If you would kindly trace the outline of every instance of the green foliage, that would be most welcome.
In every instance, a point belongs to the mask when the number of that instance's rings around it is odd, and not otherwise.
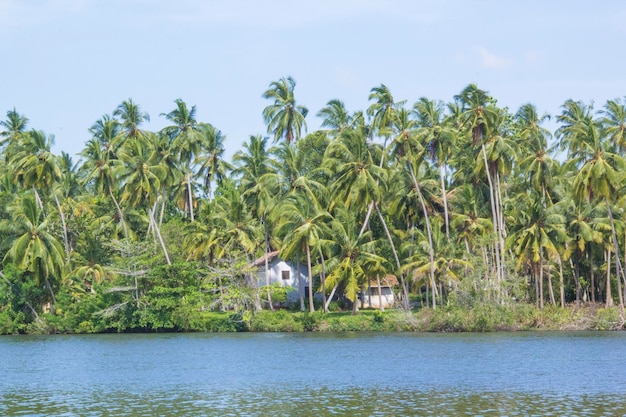
[[[615,308],[602,308],[598,309],[597,313],[594,319],[591,324],[590,328],[597,330],[620,330],[624,329],[624,320],[620,318],[619,311]]]

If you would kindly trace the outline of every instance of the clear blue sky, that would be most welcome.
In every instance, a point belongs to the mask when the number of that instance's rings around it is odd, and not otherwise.
[[[132,98],[152,119],[144,128],[157,131],[167,123],[159,114],[171,111],[178,97],[197,107],[197,119],[213,124],[227,135],[226,145],[229,158],[249,135],[266,132],[261,113],[269,102],[261,97],[271,81],[290,75],[298,82],[295,91],[297,103],[309,107],[308,132],[318,129],[321,120],[315,114],[332,98],[342,99],[350,111],[367,109],[370,89],[383,83],[389,87],[396,100],[407,100],[410,106],[421,96],[448,101],[470,83],[476,83],[513,111],[526,102],[533,102],[540,111],[558,115],[560,106],[567,98],[595,102],[597,109],[608,99],[626,96],[626,1],[570,1],[370,0],[252,1],[236,0],[0,0],[0,119],[13,107],[30,119],[30,126],[56,136],[55,152],[78,153],[89,138],[88,128],[103,115],[110,113],[125,99]]]

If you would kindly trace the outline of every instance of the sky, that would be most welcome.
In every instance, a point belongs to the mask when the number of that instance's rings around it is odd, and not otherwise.
[[[515,112],[524,103],[533,103],[540,113],[558,114],[566,99],[582,100],[600,109],[606,100],[626,97],[626,1],[535,0],[519,1],[483,0],[306,0],[0,0],[0,121],[13,108],[30,119],[29,127],[55,135],[54,151],[76,155],[90,138],[89,127],[129,97],[151,116],[143,128],[155,131],[169,124],[161,114],[172,111],[178,98],[196,107],[198,121],[211,123],[225,134],[226,158],[230,158],[251,135],[267,133],[261,111],[271,102],[261,96],[272,82],[291,75],[296,81],[295,94],[297,103],[308,107],[308,133],[320,128],[321,119],[315,115],[331,99],[341,99],[350,112],[367,109],[370,90],[384,83],[397,101],[406,100],[409,107],[421,97],[447,101],[472,82]]]

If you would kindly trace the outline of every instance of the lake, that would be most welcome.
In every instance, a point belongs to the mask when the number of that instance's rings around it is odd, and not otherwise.
[[[406,416],[410,415],[457,416],[461,415],[506,416],[605,416],[626,415],[626,332],[530,332],[481,334],[343,333],[137,334],[74,336],[0,336],[0,416]]]

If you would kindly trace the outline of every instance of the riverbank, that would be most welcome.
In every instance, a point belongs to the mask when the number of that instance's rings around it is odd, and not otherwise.
[[[353,314],[349,311],[342,311],[326,313],[283,310],[272,311],[264,310],[253,314],[249,313],[242,314],[230,312],[202,312],[174,320],[162,320],[162,327],[105,327],[96,315],[89,320],[76,321],[67,316],[43,314],[40,321],[18,327],[0,326],[0,334],[78,334],[124,332],[152,333],[159,332],[347,332],[357,331],[418,332],[481,332],[542,330],[561,331],[584,330],[625,330],[625,323],[618,307],[606,308],[602,305],[588,303],[577,308],[573,305],[563,308],[550,306],[540,310],[531,305],[521,304],[503,306],[486,304],[468,308],[449,306],[435,309],[425,308],[410,312],[394,309],[384,311],[365,309]]]
[[[560,331],[583,330],[621,330],[625,327],[618,308],[605,308],[599,305],[588,304],[577,308],[573,306],[564,308],[550,307],[541,310],[529,305],[501,306],[483,305],[468,309],[453,307],[447,307],[435,309],[423,309],[409,313],[398,310],[389,310],[382,312],[375,310],[362,310],[354,315],[347,312],[339,312],[324,314],[318,312],[308,313],[280,311],[275,312],[263,311],[249,318],[249,331],[330,331],[334,332],[349,331],[405,331],[428,332],[480,332],[546,330]]]

